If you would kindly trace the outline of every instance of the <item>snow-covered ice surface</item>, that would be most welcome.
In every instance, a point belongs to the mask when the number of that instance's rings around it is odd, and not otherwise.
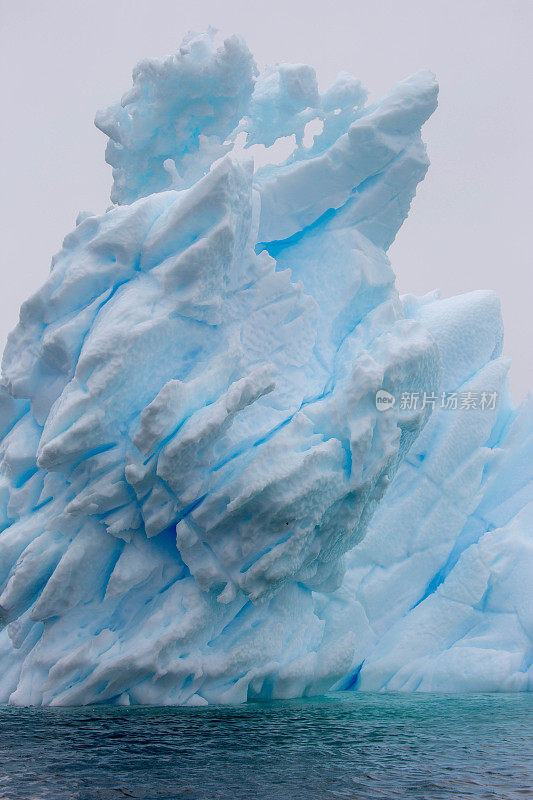
[[[525,690],[531,680],[533,626],[531,516],[532,411],[529,402],[515,410],[508,394],[498,301],[489,291],[451,299],[398,297],[387,253],[429,164],[419,130],[437,105],[437,85],[425,71],[396,85],[380,102],[368,106],[362,83],[345,73],[322,95],[311,67],[283,63],[259,75],[244,41],[235,36],[218,45],[210,32],[187,37],[174,56],[141,62],[134,71],[132,89],[119,104],[97,114],[96,125],[110,137],[105,157],[113,167],[112,207],[101,216],[83,212],[53,262],[48,282],[24,304],[4,353],[0,394],[0,702],[18,704],[199,704],[318,694],[330,688],[469,690]],[[440,398],[442,392],[498,398],[486,407],[447,409],[399,400],[414,395]],[[265,152],[288,140],[294,149],[285,162],[254,168],[246,147]],[[379,389],[398,399],[386,412],[376,407]]]

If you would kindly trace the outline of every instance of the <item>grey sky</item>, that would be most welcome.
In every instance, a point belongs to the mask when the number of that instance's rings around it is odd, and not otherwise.
[[[72,227],[79,210],[103,211],[108,204],[112,170],[104,163],[105,137],[93,127],[94,112],[120,97],[131,85],[131,70],[137,59],[173,52],[188,29],[201,30],[212,24],[224,33],[243,33],[260,66],[284,60],[314,65],[323,88],[343,69],[359,76],[375,97],[409,74],[426,67],[436,72],[441,87],[439,108],[424,130],[432,165],[390,254],[401,291],[421,294],[439,286],[446,296],[478,288],[494,288],[501,296],[506,333],[504,352],[512,358],[511,385],[517,401],[533,386],[531,310],[533,298],[531,272],[533,129],[531,86],[533,59],[533,4],[528,0],[340,0],[330,3],[311,0],[186,0],[47,0],[0,0],[0,62],[3,78],[1,136],[0,350],[17,319],[19,305],[47,276],[50,259]]]

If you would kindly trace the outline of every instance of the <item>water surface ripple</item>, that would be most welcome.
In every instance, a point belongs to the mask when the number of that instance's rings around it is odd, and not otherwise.
[[[235,707],[177,708],[139,708],[95,707],[44,709],[0,708],[0,800],[119,800],[126,797],[147,800],[359,800],[497,798],[533,798],[533,697],[529,695],[476,695],[466,696],[339,693],[316,699],[249,704]]]

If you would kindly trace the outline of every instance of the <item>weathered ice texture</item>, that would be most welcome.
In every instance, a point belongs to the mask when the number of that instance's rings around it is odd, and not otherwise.
[[[174,56],[141,62],[133,72],[133,87],[120,103],[96,115],[96,125],[110,137],[105,157],[113,167],[112,207],[102,215],[82,213],[53,262],[47,283],[24,304],[3,356],[0,399],[0,702],[18,704],[199,704],[322,693],[332,686],[397,689],[527,689],[533,626],[531,594],[531,407],[514,410],[507,394],[498,299],[483,291],[451,300],[399,298],[387,253],[429,164],[419,129],[437,105],[437,86],[431,73],[418,73],[371,106],[359,81],[345,73],[322,95],[311,67],[282,63],[259,75],[245,43],[235,36],[217,46],[213,33],[189,35]],[[451,410],[401,403],[399,397],[452,391],[498,393],[493,409]],[[262,150],[264,162],[281,142],[293,150],[284,162],[255,167],[245,150]],[[398,400],[384,412],[375,399],[381,389]]]

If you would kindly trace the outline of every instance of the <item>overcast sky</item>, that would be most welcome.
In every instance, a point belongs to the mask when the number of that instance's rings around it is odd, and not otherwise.
[[[432,165],[390,253],[400,291],[421,294],[439,286],[445,296],[480,288],[495,289],[501,297],[506,334],[504,352],[512,358],[511,385],[516,401],[532,386],[532,263],[530,242],[533,231],[533,109],[531,90],[533,71],[533,1],[521,0],[336,0],[332,3],[305,0],[63,0],[1,0],[0,62],[2,78],[1,125],[0,350],[17,319],[19,304],[45,280],[51,259],[82,209],[101,213],[107,206],[112,172],[104,161],[105,137],[93,127],[94,112],[119,98],[131,86],[131,68],[141,57],[164,55],[176,49],[187,30],[215,26],[225,34],[242,33],[260,66],[281,61],[303,62],[315,66],[322,89],[343,69],[360,77],[375,98],[399,80],[424,67],[435,71],[441,86],[439,108],[424,130]]]

